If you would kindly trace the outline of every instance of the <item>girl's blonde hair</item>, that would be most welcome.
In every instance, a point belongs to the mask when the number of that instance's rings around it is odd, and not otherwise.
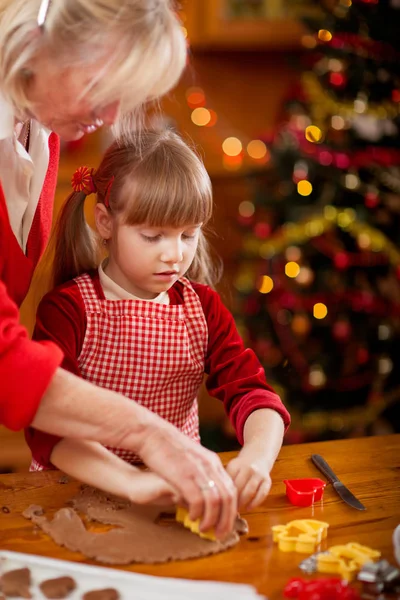
[[[188,225],[202,224],[197,251],[193,262],[186,276],[193,280],[213,286],[219,278],[220,264],[211,257],[203,229],[211,218],[213,205],[211,183],[205,167],[200,159],[177,134],[169,129],[162,132],[150,131],[132,134],[130,141],[114,142],[106,152],[98,169],[92,174],[93,185],[96,190],[97,202],[104,203],[113,216],[118,216],[123,223],[130,225],[146,224],[152,227],[184,227]],[[87,224],[84,214],[84,203],[86,196],[84,192],[73,192],[67,199],[61,211],[54,235],[55,251],[53,285],[58,285],[98,266],[101,260],[101,251],[98,237]]]
[[[88,93],[94,105],[103,106],[120,99],[122,120],[128,115],[135,114],[144,103],[159,98],[176,84],[184,68],[186,59],[186,42],[177,17],[172,8],[170,0],[51,0],[44,26],[40,28],[37,22],[40,0],[0,0],[0,89],[12,103],[20,115],[30,108],[26,93],[27,85],[35,70],[35,58],[44,51],[63,68],[72,66],[80,70],[101,60],[105,66],[100,69],[96,81],[92,81],[87,89],[82,90],[82,96]]]

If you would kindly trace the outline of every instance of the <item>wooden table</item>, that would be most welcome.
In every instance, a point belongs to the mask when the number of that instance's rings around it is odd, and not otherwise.
[[[392,532],[400,522],[400,435],[378,437],[288,446],[283,448],[272,472],[273,487],[264,505],[244,516],[248,519],[250,533],[234,548],[224,553],[200,559],[151,566],[138,564],[124,569],[153,575],[250,583],[271,600],[279,599],[283,588],[289,577],[302,575],[297,565],[305,556],[297,553],[281,553],[272,542],[271,526],[300,518],[315,518],[330,523],[328,545],[356,541],[382,551],[382,556],[393,563]],[[59,547],[42,532],[34,532],[32,524],[21,516],[21,512],[32,503],[42,505],[47,512],[61,507],[76,493],[79,483],[72,481],[60,485],[60,473],[54,472],[0,475],[0,549],[18,551],[91,564],[80,555]],[[318,453],[325,457],[339,477],[367,507],[366,511],[358,511],[347,506],[328,485],[322,502],[310,508],[298,508],[291,505],[285,497],[283,479],[320,475],[309,459],[312,453]],[[224,462],[229,460],[234,454],[226,453],[221,455]]]

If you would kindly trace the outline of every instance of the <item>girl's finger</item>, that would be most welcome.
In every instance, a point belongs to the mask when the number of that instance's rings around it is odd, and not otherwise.
[[[270,479],[266,480],[263,480],[258,488],[256,493],[251,501],[246,508],[250,510],[254,509],[262,503],[268,495],[271,488],[271,480]]]

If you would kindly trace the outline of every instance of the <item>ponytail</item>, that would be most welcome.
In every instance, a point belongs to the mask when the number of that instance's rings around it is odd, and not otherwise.
[[[54,241],[55,253],[53,267],[53,285],[57,286],[76,277],[85,272],[97,268],[100,261],[100,251],[97,237],[86,221],[84,213],[84,204],[86,197],[85,192],[73,192],[69,195],[62,208],[58,218],[54,234]]]

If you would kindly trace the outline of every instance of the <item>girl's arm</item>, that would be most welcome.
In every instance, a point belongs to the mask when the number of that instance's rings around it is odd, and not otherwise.
[[[210,394],[220,399],[235,429],[239,442],[244,446],[239,456],[228,465],[227,470],[234,480],[238,493],[240,505],[255,507],[263,501],[268,493],[271,485],[270,472],[282,444],[283,435],[290,422],[290,416],[279,397],[267,383],[264,370],[253,351],[245,347],[237,329],[232,315],[223,304],[218,294],[206,286],[193,284],[199,296],[207,321],[209,336],[206,360],[206,371],[209,375],[206,385]]]
[[[237,505],[250,509],[254,508],[263,502],[270,490],[271,484],[270,473],[282,445],[284,430],[284,425],[281,417],[276,411],[269,409],[258,409],[250,414],[244,425],[244,443],[239,455],[228,464],[227,469],[237,488],[239,496]]]
[[[154,473],[139,470],[118,457],[98,443],[67,438],[63,438],[54,448],[51,455],[51,461],[58,468],[69,475],[92,486],[138,504],[154,503],[164,505],[176,504],[180,499],[179,493],[163,479]]]

